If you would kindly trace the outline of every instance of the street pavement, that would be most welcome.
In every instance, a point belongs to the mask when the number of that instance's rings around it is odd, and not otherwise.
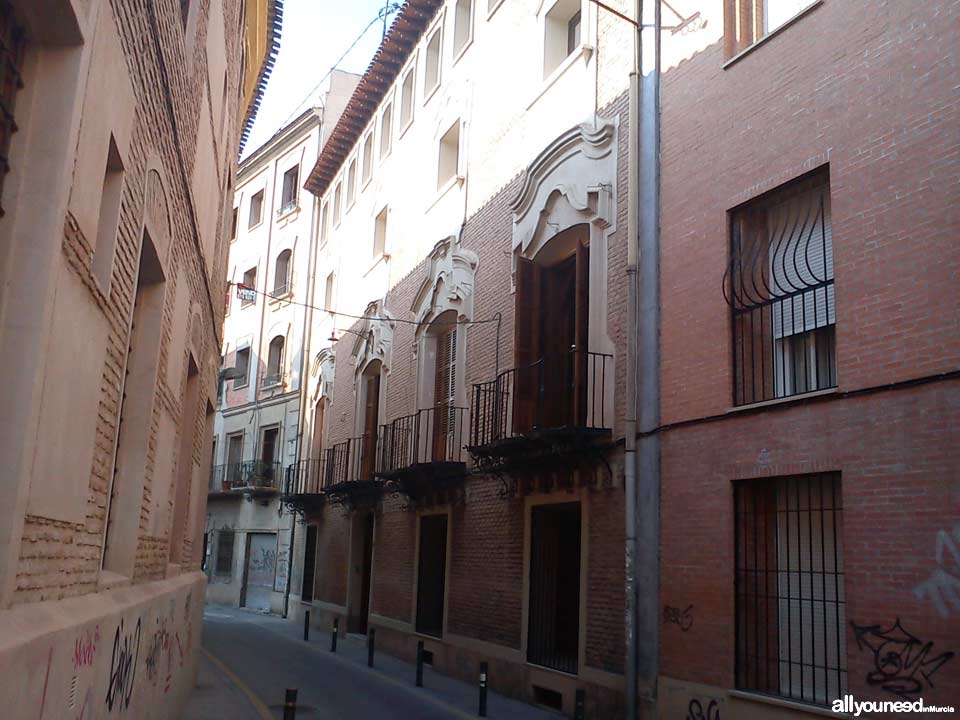
[[[330,634],[312,629],[309,643],[302,640],[302,626],[276,617],[232,608],[209,606],[205,609],[203,639],[197,686],[189,700],[182,720],[263,720],[282,717],[285,688],[298,688],[297,720],[369,719],[438,720],[477,718],[478,688],[442,675],[425,666],[423,688],[415,687],[415,666],[378,652],[373,669],[367,667],[365,638],[340,634],[337,653],[330,653]],[[488,718],[526,720],[559,720],[560,714],[490,693],[488,697]]]

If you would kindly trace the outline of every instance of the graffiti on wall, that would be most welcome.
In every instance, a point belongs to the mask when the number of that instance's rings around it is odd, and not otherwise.
[[[937,567],[933,570],[926,580],[915,587],[913,593],[917,600],[927,600],[932,603],[941,617],[946,618],[952,613],[960,611],[960,524],[957,524],[951,533],[946,530],[940,530],[937,534],[935,544],[935,559]]]
[[[864,625],[852,624],[858,648],[862,651],[867,650],[873,654],[873,669],[867,674],[866,681],[872,686],[877,686],[906,700],[915,700],[922,691],[934,687],[933,678],[940,668],[954,657],[955,652],[949,651],[933,656],[933,641],[923,642],[902,627],[899,617],[892,626],[885,629],[878,625]]]
[[[680,627],[682,632],[686,632],[692,627],[693,621],[693,605],[691,604],[681,611],[679,607],[664,606],[663,611],[663,622],[666,624],[675,624]]]
[[[148,642],[145,660],[145,671],[148,679],[152,685],[156,686],[159,676],[162,657],[164,653],[168,653],[170,648],[170,636],[167,627],[167,622],[165,618],[157,618],[156,627]]]
[[[128,708],[134,688],[136,669],[141,639],[141,619],[138,619],[134,630],[128,633],[124,631],[124,621],[121,617],[114,638],[108,687],[105,700],[110,712],[116,707],[122,710]]]
[[[75,642],[73,658],[73,665],[75,671],[85,667],[93,666],[95,660],[100,638],[100,629],[98,624],[94,628],[85,630],[76,638]]]
[[[720,720],[720,707],[718,701],[714,699],[710,700],[705,709],[703,704],[698,698],[694,698],[689,701],[687,717],[686,720]]]

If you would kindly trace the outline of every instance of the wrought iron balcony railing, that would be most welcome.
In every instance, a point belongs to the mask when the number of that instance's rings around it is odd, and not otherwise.
[[[328,488],[334,485],[332,466],[328,461],[332,450],[322,450],[319,458],[307,459],[298,462],[287,467],[285,481],[284,494],[288,496],[321,494]]]
[[[468,438],[468,417],[466,408],[442,405],[422,409],[413,414],[398,418],[381,428],[380,474],[388,477],[413,467],[433,463],[465,463],[464,447]]]
[[[280,462],[252,461],[230,463],[212,466],[211,473],[209,492],[227,492],[244,489],[278,490],[282,476],[282,468]]]
[[[329,449],[326,461],[328,466],[329,482],[327,489],[348,483],[374,481],[376,473],[381,469],[380,444],[376,434],[365,434],[336,444]]]
[[[529,365],[503,371],[493,380],[474,385],[470,440],[471,448],[484,447],[538,431],[565,430],[609,430],[605,405],[608,383],[612,383],[612,355],[574,349],[567,353],[546,356]]]

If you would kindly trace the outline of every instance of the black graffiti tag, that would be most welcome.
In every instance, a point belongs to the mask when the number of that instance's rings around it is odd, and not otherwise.
[[[141,633],[141,620],[138,619],[135,630],[132,634],[123,633],[124,623],[122,617],[117,628],[113,645],[110,676],[106,699],[108,710],[112,711],[115,705],[121,709],[128,708],[133,691],[137,661],[139,652]]]
[[[720,720],[720,710],[717,700],[710,700],[705,713],[702,704],[699,699],[693,698],[688,705],[688,713],[687,720]]]
[[[866,681],[873,686],[878,686],[906,700],[913,700],[925,687],[934,688],[932,677],[944,664],[954,657],[954,652],[944,652],[929,659],[933,646],[932,640],[924,643],[903,628],[898,617],[891,627],[883,629],[878,625],[861,626],[851,622],[859,650],[869,649],[874,655],[874,669],[867,674]]]
[[[670,606],[664,606],[663,615],[663,619],[664,623],[672,623],[678,625],[683,632],[687,632],[692,627],[693,621],[693,614],[692,616],[693,604],[686,607],[682,612],[679,608]]]

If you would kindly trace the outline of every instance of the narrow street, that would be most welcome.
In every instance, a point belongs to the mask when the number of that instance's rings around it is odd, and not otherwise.
[[[188,702],[183,720],[211,720],[223,717],[224,708],[238,708],[228,716],[244,719],[282,717],[285,688],[298,688],[297,720],[345,718],[356,719],[441,719],[477,717],[478,689],[424,668],[424,688],[415,687],[415,667],[380,652],[376,656],[374,669],[367,668],[365,637],[340,636],[337,653],[330,653],[330,635],[313,630],[309,642],[303,642],[299,627],[278,617],[225,607],[207,607],[204,613],[203,646],[198,684]],[[505,698],[491,692],[488,697],[488,717],[516,720],[555,720],[559,714]]]

